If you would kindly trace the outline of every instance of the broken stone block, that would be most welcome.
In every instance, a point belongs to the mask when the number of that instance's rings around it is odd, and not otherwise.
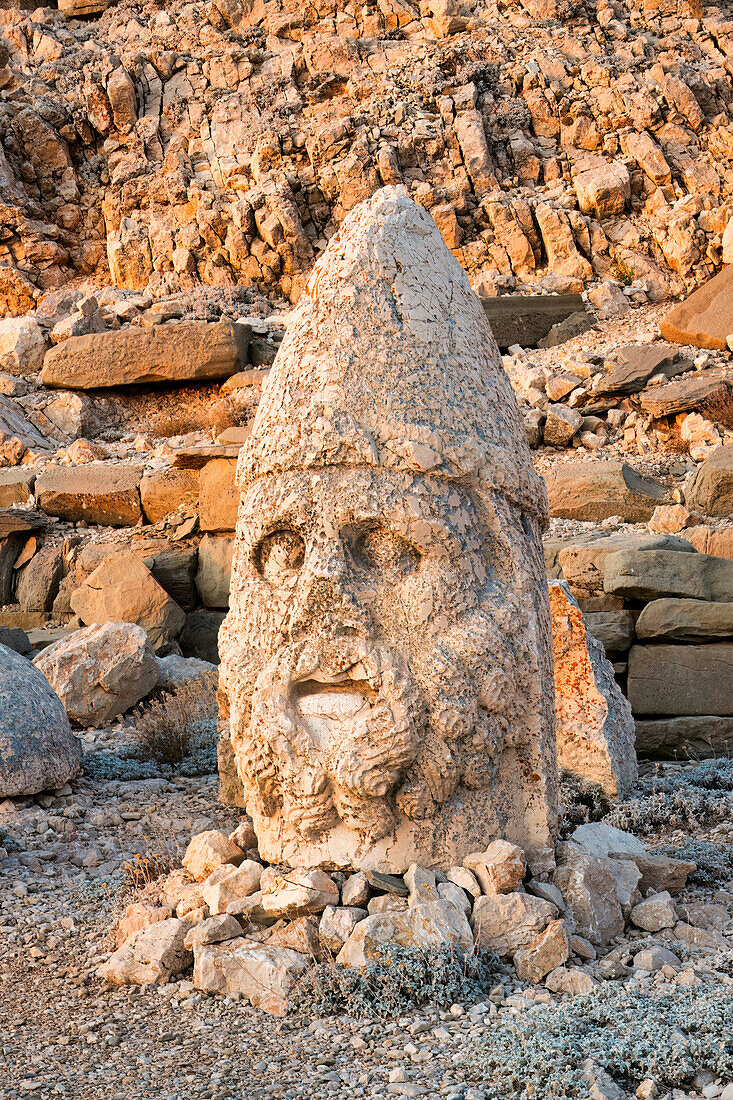
[[[251,895],[258,890],[263,869],[261,865],[253,860],[246,859],[236,866],[224,864],[214,869],[208,877],[201,883],[200,891],[212,915],[226,913],[231,902]]]
[[[438,900],[437,884],[435,874],[431,871],[412,863],[404,874],[404,881],[409,890],[408,905],[413,906]]]
[[[564,447],[568,445],[574,436],[581,428],[583,421],[583,416],[578,410],[569,408],[565,406],[556,404],[549,404],[546,409],[546,417],[543,432],[544,445],[558,447]]]
[[[537,984],[551,971],[567,962],[570,954],[570,946],[567,928],[563,920],[556,920],[551,922],[541,934],[529,944],[521,948],[515,953],[513,961],[519,980]]]
[[[225,942],[242,936],[242,925],[232,916],[228,914],[221,914],[209,917],[198,922],[187,932],[184,943],[187,950],[194,951],[197,946],[207,945]]]
[[[707,602],[697,599],[661,598],[646,604],[637,620],[636,631],[639,641],[700,642],[728,639],[733,636],[733,602]]]
[[[663,338],[673,343],[727,351],[727,336],[733,331],[733,265],[729,265],[697,289],[682,302],[673,307],[660,324],[660,332]]]
[[[660,931],[665,928],[673,927],[677,922],[677,913],[673,900],[668,892],[664,891],[654,895],[640,902],[631,909],[630,918],[633,924],[642,929],[652,933]]]
[[[339,905],[339,889],[329,875],[318,869],[311,870],[295,868],[282,873],[273,867],[267,867],[262,874],[261,883],[262,899],[261,903],[264,911],[274,918],[293,917],[322,912],[327,905]]]
[[[493,951],[501,957],[513,956],[521,948],[533,942],[551,921],[557,917],[557,907],[545,900],[525,893],[511,893],[478,897],[474,905],[472,921],[478,948]]]
[[[294,920],[280,920],[270,927],[257,932],[253,931],[247,931],[248,938],[273,946],[291,949],[307,956],[312,959],[319,959],[323,954],[323,948],[319,936],[319,920],[317,916],[312,915],[299,917]]]
[[[138,901],[127,906],[115,925],[114,934],[115,947],[119,948],[134,934],[154,923],[170,919],[173,915],[171,909],[165,906],[158,906]]]
[[[620,610],[601,612],[583,612],[583,618],[589,632],[601,645],[606,653],[623,653],[629,649],[634,639],[634,618],[630,611]]]
[[[627,691],[635,715],[710,715],[733,716],[733,643],[711,643],[703,645],[669,645],[633,646],[629,655]]]
[[[448,902],[437,901],[408,908],[400,912],[393,912],[371,915],[357,924],[335,960],[338,965],[353,966],[363,966],[376,956],[380,947],[386,944],[394,944],[421,949],[449,947],[465,954],[474,954],[473,935],[465,913]]]
[[[589,974],[577,967],[569,967],[561,966],[552,971],[546,976],[545,985],[552,992],[575,996],[592,992],[598,985]]]
[[[624,931],[624,920],[617,894],[616,884],[605,859],[583,855],[572,855],[568,863],[557,868],[552,877],[553,883],[560,889],[568,911],[574,922],[575,930],[596,946],[605,946]]]
[[[626,522],[647,522],[658,504],[668,501],[668,491],[661,483],[639,475],[626,463],[614,459],[595,462],[567,462],[550,470],[545,474],[551,515],[560,518],[599,522],[612,516],[618,516]]]
[[[47,647],[34,659],[34,663],[45,676],[62,702],[70,719],[82,727],[101,727],[131,708],[157,686],[160,676],[159,667],[145,631],[132,623],[110,622],[76,631],[67,638]]]
[[[640,392],[653,375],[662,374],[669,378],[692,368],[691,361],[682,359],[678,348],[656,345],[627,345],[619,349],[618,355],[622,362],[595,380],[593,386],[593,394],[614,394],[622,396]]]
[[[673,895],[680,893],[686,885],[688,876],[696,870],[696,863],[673,858],[665,855],[656,855],[647,853],[643,855],[634,855],[634,861],[641,872],[642,876],[639,886],[642,892],[646,893],[651,889],[657,892],[667,891]]]
[[[632,788],[637,779],[637,765],[634,740],[634,725],[631,710],[615,679],[613,668],[596,639],[587,631],[582,614],[566,583],[552,581],[549,585],[553,638],[553,651],[558,764],[572,773],[600,785],[610,798],[624,797]]]
[[[526,874],[526,864],[523,851],[516,845],[504,840],[499,839],[492,842],[485,852],[469,854],[464,860],[464,866],[473,873],[480,884],[483,893],[487,895],[512,893],[520,885]]]
[[[247,998],[252,1005],[274,1015],[284,1015],[288,1008],[288,996],[293,985],[309,965],[309,959],[304,955],[290,949],[251,942],[243,937],[220,944],[196,946],[193,981],[196,988],[205,992],[226,995],[239,994]]]
[[[181,505],[187,505],[193,508],[197,508],[199,486],[198,471],[172,467],[167,469],[147,473],[141,478],[139,486],[143,513],[147,523],[154,524],[177,512]]]
[[[733,443],[718,448],[704,461],[699,465],[685,490],[685,503],[689,509],[698,511],[708,516],[733,518]]]
[[[142,517],[139,489],[141,471],[135,467],[86,465],[82,467],[49,467],[37,476],[35,487],[35,493],[39,508],[47,514],[73,521],[83,520],[88,523],[106,526],[134,526]]]
[[[637,856],[645,856],[647,851],[643,843],[632,834],[602,822],[590,822],[579,825],[570,836],[570,841],[582,849],[585,854],[604,858],[633,859]]]
[[[684,716],[665,718],[637,719],[635,723],[637,754],[655,759],[684,759],[697,760],[710,757],[733,755],[733,717],[708,716]]]
[[[61,787],[80,773],[82,757],[80,741],[72,734],[68,718],[61,702],[42,673],[28,659],[0,644],[0,799],[33,795]]]
[[[68,338],[48,351],[45,356],[41,376],[44,386],[81,390],[159,382],[190,382],[225,378],[247,365],[248,327],[227,322],[213,323],[194,321],[149,327],[127,327],[113,331]]]
[[[574,178],[573,182],[581,211],[599,218],[613,217],[623,212],[631,194],[629,170],[622,161],[612,161],[578,173]]]
[[[222,832],[217,830],[209,830],[193,837],[188,845],[182,861],[183,866],[196,881],[203,882],[218,867],[228,864],[239,866],[245,858],[245,853]]]
[[[606,557],[604,573],[604,588],[607,593],[631,599],[650,601],[665,597],[720,602],[733,602],[733,561],[704,554],[672,552],[667,550],[647,550],[642,552],[631,550],[620,550]]]
[[[235,484],[237,459],[215,458],[205,464],[199,475],[199,520],[202,531],[212,532],[233,531],[236,525],[240,494]]]
[[[446,876],[450,883],[454,883],[473,897],[476,898],[480,896],[482,892],[481,887],[475,875],[468,868],[455,866],[450,868],[447,872]]]
[[[365,905],[369,898],[369,886],[366,876],[363,872],[358,872],[349,876],[344,882],[341,889],[341,899],[344,906],[351,907],[359,907]]]
[[[205,534],[201,539],[199,545],[198,568],[196,575],[196,587],[204,605],[211,608],[228,608],[234,540],[233,536]]]
[[[0,369],[12,375],[23,377],[33,374],[41,369],[46,348],[46,340],[41,327],[33,316],[6,318],[0,321]]]
[[[727,377],[716,374],[696,374],[681,378],[661,386],[651,386],[639,398],[641,408],[646,415],[653,419],[676,415],[691,410],[697,410],[704,413],[729,406],[733,390]]]
[[[659,945],[655,945],[637,952],[633,960],[633,965],[635,970],[643,969],[651,973],[657,972],[667,965],[676,971],[680,971],[682,965],[679,957],[670,950]]]
[[[186,622],[186,614],[170,597],[135,553],[126,550],[116,553],[102,562],[70,596],[70,606],[85,624],[120,622],[136,623],[144,629],[154,650],[177,637]]]
[[[113,986],[164,984],[191,964],[193,954],[185,948],[185,937],[191,925],[186,921],[174,918],[151,924],[132,935],[97,971],[98,975]]]
[[[23,505],[29,503],[33,495],[33,491],[36,475],[26,469],[0,469],[0,508],[10,508],[18,504]]]
[[[324,910],[319,925],[319,935],[322,945],[333,954],[337,954],[346,942],[358,923],[367,918],[368,914],[366,909],[353,906],[336,906],[328,905]]]

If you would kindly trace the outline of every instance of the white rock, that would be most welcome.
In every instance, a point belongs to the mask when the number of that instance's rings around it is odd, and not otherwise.
[[[286,917],[291,918],[324,911],[326,905],[337,905],[339,901],[339,889],[331,878],[322,870],[294,869],[282,872],[272,867],[267,867],[261,877],[262,909],[274,918]]]
[[[184,657],[176,654],[172,654],[165,657],[156,657],[160,671],[159,688],[169,691],[190,681],[198,679],[208,673],[214,673],[218,671],[218,666],[210,662],[193,657]]]
[[[205,992],[229,995],[236,993],[246,997],[251,1004],[275,1015],[283,1015],[288,1009],[287,997],[294,983],[310,963],[306,956],[290,949],[254,943],[244,938],[230,940],[222,944],[196,947],[193,980],[196,988]]]
[[[584,823],[577,827],[571,835],[570,840],[583,850],[586,854],[601,857],[632,858],[638,855],[642,856],[646,854],[647,850],[643,843],[636,837],[629,833],[601,822]]]
[[[173,918],[152,924],[131,936],[98,970],[98,975],[114,986],[133,984],[141,985],[166,983],[173,976],[186,969],[192,961],[191,953],[185,948],[185,937],[191,926],[187,921]]]
[[[484,852],[470,854],[464,860],[464,866],[474,873],[485,895],[510,893],[520,885],[526,873],[526,864],[523,851],[516,845],[498,838],[492,842]]]
[[[249,896],[258,891],[263,868],[259,863],[246,859],[237,866],[226,864],[219,866],[201,883],[201,893],[212,915],[225,913],[232,902]]]
[[[367,918],[368,914],[366,910],[362,908],[349,906],[333,906],[329,905],[324,910],[319,923],[319,937],[323,946],[333,953],[337,953],[346,942],[358,923]]]
[[[673,927],[678,921],[675,905],[669,893],[664,891],[642,901],[631,910],[630,917],[633,924],[642,929],[652,933],[660,931],[665,928]]]
[[[522,893],[512,893],[479,897],[474,905],[472,921],[478,947],[496,952],[501,957],[513,956],[520,948],[529,945],[557,915],[557,908],[546,900]]]
[[[245,853],[223,832],[216,830],[209,830],[193,837],[189,843],[182,861],[183,866],[193,878],[200,882],[207,878],[214,870],[224,864],[231,864],[237,867],[245,858]]]
[[[80,629],[68,637],[46,648],[34,659],[34,663],[47,679],[61,700],[70,719],[80,725],[101,727],[136,704],[158,684],[159,668],[144,628],[131,623],[116,622]]]
[[[402,911],[372,915],[359,922],[337,957],[337,964],[348,966],[363,966],[376,955],[380,947],[386,944],[395,943],[401,946],[423,949],[450,947],[466,954],[474,954],[474,943],[470,925],[463,911],[442,900],[408,908]]]
[[[6,318],[0,321],[0,369],[17,376],[27,376],[41,370],[46,347],[46,341],[41,327],[33,317]]]

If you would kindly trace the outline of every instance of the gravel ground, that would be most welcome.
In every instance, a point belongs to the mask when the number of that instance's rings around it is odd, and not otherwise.
[[[0,1041],[5,1069],[0,1084],[2,1100],[26,1096],[118,1100],[207,1098],[417,1096],[481,1100],[485,1089],[462,1076],[462,1052],[468,1039],[490,1033],[499,1015],[525,1011],[532,1003],[558,1000],[542,986],[523,990],[508,967],[499,968],[496,984],[478,1005],[454,1005],[448,1012],[424,1007],[396,1020],[271,1018],[237,1001],[200,995],[186,976],[163,987],[108,989],[94,972],[110,951],[109,929],[119,908],[132,897],[123,866],[138,853],[173,858],[194,833],[210,827],[234,828],[237,816],[217,802],[216,776],[126,781],[82,779],[59,794],[0,804],[0,942]],[[703,953],[690,949],[679,975],[628,971],[625,982],[636,989],[715,980]],[[728,905],[733,916],[733,893],[696,891],[689,896]],[[586,971],[599,977],[590,962]]]

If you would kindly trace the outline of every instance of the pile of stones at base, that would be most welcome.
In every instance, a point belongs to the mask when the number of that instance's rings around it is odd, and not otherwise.
[[[193,986],[205,992],[243,999],[277,1016],[288,1012],[289,997],[313,961],[335,957],[336,966],[365,966],[383,946],[398,945],[424,950],[446,948],[459,956],[485,950],[512,962],[520,980],[562,994],[589,993],[599,986],[586,964],[602,955],[596,974],[605,979],[623,977],[622,956],[634,953],[634,968],[671,977],[685,968],[682,959],[689,949],[727,950],[729,944],[720,929],[731,921],[724,905],[675,904],[695,864],[648,851],[635,836],[601,822],[578,826],[568,841],[559,845],[557,870],[532,879],[520,848],[506,841],[495,840],[485,852],[472,854],[443,874],[412,864],[403,876],[366,871],[348,874],[312,869],[284,869],[260,864],[251,823],[245,818],[231,835],[212,830],[193,836],[183,859],[183,867],[151,885],[122,914],[114,929],[116,949],[98,971],[112,985],[165,983],[193,967]],[[629,946],[623,934],[627,925],[638,944]]]

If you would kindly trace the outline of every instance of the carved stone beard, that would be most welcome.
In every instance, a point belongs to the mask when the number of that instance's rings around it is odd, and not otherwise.
[[[241,702],[233,710],[242,716],[239,728],[231,731],[239,775],[258,813],[268,818],[278,814],[306,838],[318,839],[340,822],[357,833],[365,846],[395,832],[397,811],[414,821],[430,817],[453,793],[460,782],[473,789],[490,784],[511,720],[511,682],[519,650],[513,632],[502,630],[490,612],[475,609],[433,640],[427,651],[415,651],[412,661],[389,645],[364,638],[321,633],[281,646],[268,661],[239,662],[239,674],[231,687]]]

